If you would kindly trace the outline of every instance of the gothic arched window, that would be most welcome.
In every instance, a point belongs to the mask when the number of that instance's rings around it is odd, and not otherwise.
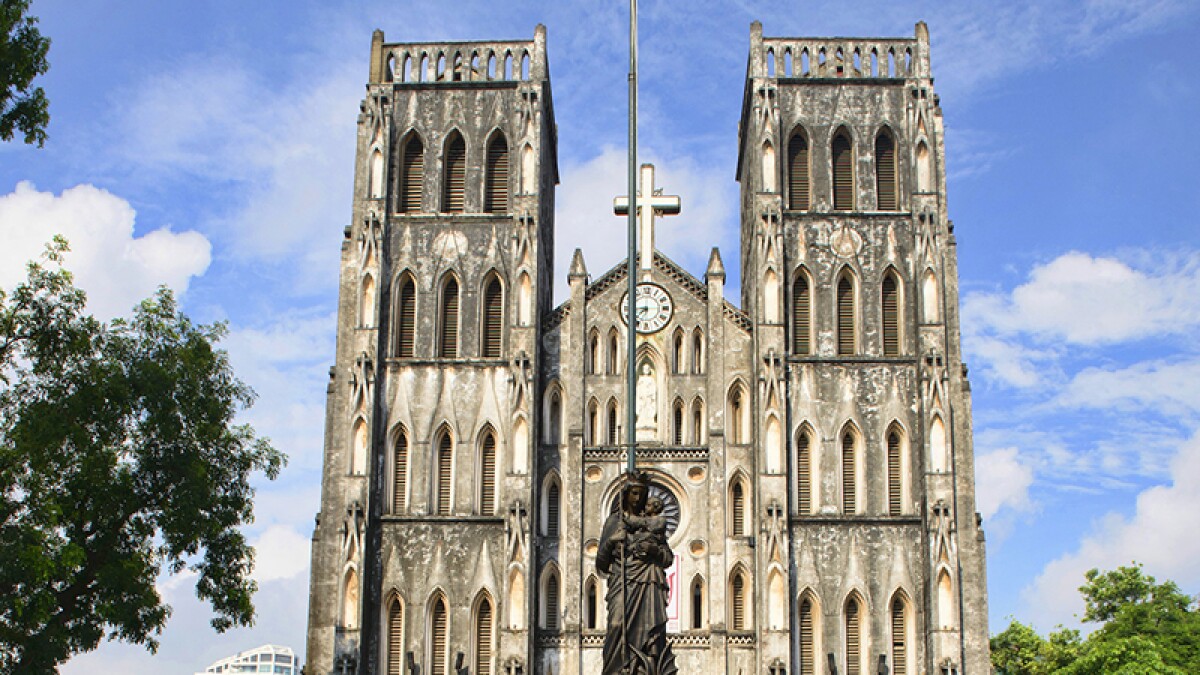
[[[894,140],[890,132],[885,128],[880,131],[875,140],[875,158],[877,208],[881,211],[892,211],[897,210],[898,195],[895,146]]]
[[[812,351],[812,288],[807,274],[803,271],[798,271],[793,284],[792,295],[792,353],[796,355],[810,355]]]
[[[747,535],[746,528],[747,497],[742,478],[738,477],[734,479],[733,483],[730,489],[730,500],[729,504],[730,514],[730,530],[731,536],[740,537]]]
[[[841,442],[841,461],[842,503],[843,513],[849,515],[857,513],[858,509],[858,491],[857,487],[858,477],[857,439],[854,431],[848,429],[843,432]]]
[[[387,617],[386,666],[388,675],[399,675],[403,672],[402,668],[404,648],[403,636],[404,632],[404,617],[403,606],[398,596],[393,595],[387,607]]]
[[[856,309],[857,305],[855,282],[853,275],[849,271],[845,271],[839,276],[836,287],[837,337],[838,356],[855,355],[857,348],[857,337],[856,333],[857,317]]]
[[[899,591],[894,598],[891,607],[892,675],[908,675],[909,671],[908,665],[909,657],[907,634],[907,613],[906,604]]]
[[[392,514],[402,514],[407,510],[409,441],[407,433],[403,428],[399,428],[395,434],[393,442],[393,457],[392,466],[393,470],[392,493]]]
[[[401,159],[401,187],[399,197],[399,211],[406,213],[419,213],[422,209],[423,180],[424,168],[424,148],[419,136],[414,131],[403,147],[403,155]]]
[[[546,482],[545,501],[543,513],[543,527],[544,535],[549,539],[556,539],[560,536],[561,502],[561,488],[558,477],[551,475]]]
[[[845,627],[846,675],[862,675],[862,614],[861,603],[857,596],[853,596],[846,602],[844,619]]]
[[[464,140],[459,132],[453,131],[446,142],[443,157],[444,169],[443,174],[442,211],[449,213],[459,213],[464,211],[465,203],[466,159],[466,149]]]
[[[475,667],[473,671],[473,675],[491,675],[492,671],[493,639],[494,611],[490,597],[484,592],[479,600],[475,612],[474,659]]]
[[[900,286],[898,278],[894,270],[888,270],[884,277],[881,287],[881,304],[883,352],[885,356],[899,356],[901,340],[900,329]]]
[[[814,604],[811,597],[806,593],[801,601],[799,611],[799,651],[800,667],[799,672],[803,675],[809,675],[816,673],[817,655],[815,640],[816,613],[814,609]]]
[[[434,599],[430,613],[429,638],[429,647],[431,651],[428,661],[430,665],[430,675],[448,675],[449,654],[448,645],[448,612],[445,598],[439,594]]]
[[[506,213],[509,208],[509,154],[507,142],[502,132],[496,131],[488,145],[487,152],[484,194],[485,202],[484,211],[488,213]]]
[[[809,515],[813,512],[812,505],[812,438],[810,430],[806,429],[801,431],[797,439],[795,467],[796,475],[796,507],[799,515]]]
[[[851,211],[855,208],[854,189],[854,161],[853,144],[850,136],[846,128],[840,128],[834,137],[831,146],[833,198],[833,209],[841,211]]]
[[[903,515],[903,443],[899,428],[891,428],[887,435],[887,483],[888,515],[893,516]]]
[[[443,285],[440,312],[440,335],[439,356],[445,358],[456,358],[459,353],[459,287],[457,279],[452,275],[448,275]]]
[[[496,472],[497,462],[497,445],[494,431],[488,429],[484,434],[480,443],[478,467],[479,477],[479,514],[484,515],[491,515],[495,513],[497,480]]]
[[[747,604],[748,594],[746,574],[743,568],[739,567],[733,572],[730,587],[730,630],[735,631],[745,631],[750,630],[749,616]]]
[[[486,358],[499,358],[501,354],[501,348],[503,325],[503,292],[499,277],[492,273],[485,283],[483,298],[483,308],[481,346],[481,357]]]
[[[453,506],[452,498],[454,469],[453,440],[449,431],[443,430],[438,440],[436,460],[435,497],[436,515],[443,516],[451,515]]]
[[[415,346],[416,288],[412,275],[406,272],[401,277],[397,288],[396,311],[396,327],[395,356],[399,358],[410,358],[414,356]]]
[[[808,141],[802,128],[796,127],[788,144],[787,166],[788,170],[788,208],[794,210],[808,210],[810,205],[810,165]]]

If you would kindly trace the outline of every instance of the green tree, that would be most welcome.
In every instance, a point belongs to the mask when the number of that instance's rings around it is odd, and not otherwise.
[[[137,307],[132,318],[103,323],[84,313],[85,295],[59,265],[67,244],[57,238],[42,263],[30,263],[27,278],[9,294],[0,293],[0,673],[49,674],[74,654],[94,649],[104,637],[142,644],[152,651],[171,611],[154,587],[161,572],[197,571],[196,593],[212,605],[216,630],[253,623],[253,551],[239,527],[253,520],[251,474],[260,471],[274,479],[284,463],[284,456],[234,417],[252,402],[253,392],[235,377],[225,353],[214,346],[226,331],[222,325],[196,325],[179,311],[170,291],[164,288]]]
[[[10,141],[16,132],[24,134],[24,143],[42,146],[46,139],[45,129],[49,122],[48,101],[42,87],[32,88],[33,79],[49,70],[47,57],[51,41],[38,32],[36,18],[27,16],[30,0],[0,0],[0,140]]]

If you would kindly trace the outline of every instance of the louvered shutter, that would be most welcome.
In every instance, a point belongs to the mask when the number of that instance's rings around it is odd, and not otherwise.
[[[884,356],[898,356],[900,352],[899,343],[899,296],[897,284],[894,275],[888,273],[882,284],[882,324]]]
[[[546,589],[546,600],[545,605],[546,609],[545,626],[548,631],[557,632],[559,627],[559,581],[556,574],[550,574],[547,578]]]
[[[496,479],[496,444],[495,437],[489,433],[484,438],[481,450],[480,465],[480,514],[485,515],[492,515],[495,511]]]
[[[811,351],[811,293],[808,281],[804,274],[799,274],[796,279],[793,286],[793,307],[792,336],[793,353],[797,355],[809,355]]]
[[[791,138],[788,148],[789,208],[793,210],[808,210],[810,201],[809,158],[808,143],[802,134],[798,133]]]
[[[444,287],[442,303],[440,356],[444,358],[455,358],[458,354],[459,298],[459,288],[456,280],[449,278]]]
[[[413,136],[405,146],[402,170],[402,179],[403,183],[400,198],[400,211],[407,213],[416,213],[421,211],[423,186],[424,162],[424,155],[423,146],[419,138]]]
[[[491,601],[485,599],[479,604],[476,622],[475,664],[474,675],[490,675],[492,671],[491,667],[492,655],[492,626],[493,622]]]
[[[465,144],[461,136],[455,135],[446,148],[444,159],[443,212],[457,213],[464,211],[466,169],[465,154]]]
[[[813,607],[811,601],[805,597],[801,604],[800,613],[800,675],[814,675],[816,671],[816,657],[814,639]]]
[[[614,446],[619,443],[618,432],[617,411],[615,406],[610,406],[608,412],[608,444]]]
[[[834,139],[832,145],[832,150],[834,206],[834,210],[849,211],[854,209],[853,164],[853,148],[847,135],[843,132],[838,134]]]
[[[388,633],[387,642],[387,675],[402,675],[403,641],[403,608],[398,599],[393,598],[389,607],[387,629]]]
[[[482,338],[483,358],[499,358],[501,354],[501,345],[503,306],[502,288],[499,280],[493,277],[489,282],[485,290],[483,327],[484,333]]]
[[[400,514],[406,510],[407,486],[408,456],[408,442],[406,434],[400,433],[396,438],[394,453],[393,496],[393,513]]]
[[[907,640],[905,615],[903,602],[898,598],[893,601],[891,617],[892,633],[892,658],[893,662],[892,671],[893,675],[907,675]]]
[[[861,675],[860,621],[858,601],[851,601],[846,608],[846,669],[847,675]]]
[[[843,438],[842,463],[843,511],[846,514],[856,514],[856,471],[855,440],[852,434],[847,433]]]
[[[674,426],[674,433],[673,440],[675,445],[682,445],[684,437],[684,421],[683,406],[680,404],[675,406],[673,418]]]
[[[547,491],[547,512],[546,532],[547,538],[558,538],[560,529],[560,503],[561,491],[557,482],[551,482]]]
[[[508,211],[509,169],[509,156],[507,144],[503,136],[498,133],[489,146],[488,150],[486,171],[487,181],[485,188],[485,211],[489,213],[503,213]]]
[[[745,581],[740,573],[734,576],[732,584],[733,624],[732,629],[735,631],[742,631],[746,630],[745,612]]]
[[[732,489],[732,536],[745,536],[745,502],[744,491],[740,481],[735,483]]]
[[[809,435],[805,433],[800,436],[797,446],[796,466],[795,467],[797,479],[797,507],[800,515],[811,515],[811,452]]]
[[[876,139],[875,148],[876,187],[878,211],[893,211],[897,209],[896,167],[894,145],[891,137],[885,133],[881,133]]]
[[[437,494],[437,515],[450,515],[452,507],[451,498],[451,490],[453,475],[453,457],[452,440],[448,434],[443,434],[440,441],[438,453]]]
[[[848,277],[844,276],[839,279],[837,287],[837,331],[838,355],[853,355],[855,351],[855,322],[854,291],[853,284]]]
[[[887,445],[888,502],[888,511],[891,516],[901,516],[902,506],[901,473],[900,439],[897,433],[893,432],[888,434]]]
[[[447,675],[448,655],[447,631],[448,627],[448,619],[446,607],[443,599],[438,598],[435,603],[431,618],[432,622],[431,630],[432,634],[431,644],[433,652],[431,656],[430,671],[431,675]]]
[[[411,278],[406,276],[400,286],[397,311],[398,315],[397,328],[397,357],[404,358],[410,358],[414,356],[415,338],[415,286]]]

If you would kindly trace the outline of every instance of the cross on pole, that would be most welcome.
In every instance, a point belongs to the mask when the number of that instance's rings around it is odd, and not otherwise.
[[[640,269],[647,272],[652,268],[654,245],[654,218],[658,216],[679,214],[681,210],[681,201],[679,196],[661,194],[663,189],[654,187],[654,164],[641,164],[640,179],[640,186],[635,202],[639,227],[639,249]],[[626,195],[614,198],[614,214],[619,215],[629,215],[629,199]]]

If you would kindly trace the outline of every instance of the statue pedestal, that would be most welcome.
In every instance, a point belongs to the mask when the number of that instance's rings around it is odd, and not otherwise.
[[[652,426],[639,426],[636,430],[636,441],[640,443],[646,442],[653,443],[658,441],[657,428]]]

